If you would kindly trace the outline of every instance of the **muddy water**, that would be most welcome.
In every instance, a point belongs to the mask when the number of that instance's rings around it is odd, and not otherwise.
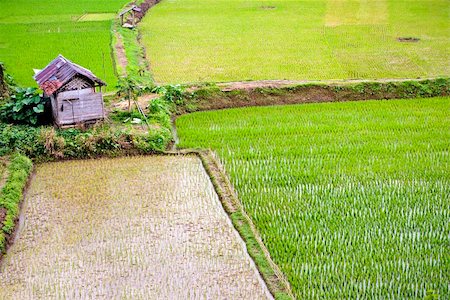
[[[222,208],[213,187],[198,158],[193,156],[167,157],[159,156],[61,162],[40,165],[26,197],[19,237],[9,250],[0,268],[0,299],[76,298],[83,299],[263,299],[271,298],[247,253],[243,244]]]

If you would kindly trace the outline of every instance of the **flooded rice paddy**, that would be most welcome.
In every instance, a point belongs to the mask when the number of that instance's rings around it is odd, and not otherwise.
[[[271,297],[246,251],[243,243],[223,210],[213,187],[198,158],[194,156],[153,156],[49,163],[37,166],[37,171],[27,194],[15,243],[9,250],[0,267],[0,299],[72,298],[83,299],[264,299]]]

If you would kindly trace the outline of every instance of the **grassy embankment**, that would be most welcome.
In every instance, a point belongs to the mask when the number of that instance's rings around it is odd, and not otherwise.
[[[0,195],[0,259],[6,249],[7,244],[13,234],[16,222],[19,215],[19,206],[23,196],[22,194],[32,168],[31,160],[22,155],[15,154],[10,157],[10,161],[6,170],[2,167],[0,171],[0,180],[3,184],[2,179],[2,173],[7,172],[7,179],[3,186],[1,186]]]

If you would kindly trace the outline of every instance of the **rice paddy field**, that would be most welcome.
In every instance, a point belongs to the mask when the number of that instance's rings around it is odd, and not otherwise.
[[[32,78],[34,69],[41,69],[59,54],[63,54],[67,58],[91,70],[108,84],[107,90],[114,90],[117,80],[114,74],[113,62],[111,56],[111,21],[127,0],[82,0],[78,1],[60,0],[23,0],[11,1],[1,0],[0,5],[0,61],[5,63],[9,73],[13,76],[20,85],[35,86],[36,84]]]
[[[210,82],[273,79],[328,80],[338,79],[409,78],[449,75],[450,67],[450,21],[449,16],[450,4],[448,0],[303,0],[299,1],[283,0],[264,1],[256,0],[181,0],[177,1],[163,1],[149,11],[139,26],[155,80],[162,83]],[[408,40],[399,41],[398,38],[418,38],[418,41]]]
[[[245,246],[222,207],[210,180],[198,158],[194,156],[149,156],[109,159],[72,161],[42,164],[38,166],[25,200],[15,242],[0,265],[0,299],[272,299],[247,252]]]
[[[424,99],[330,103],[234,109],[195,113],[179,117],[176,122],[181,147],[211,148],[218,153],[243,204],[259,231],[272,257],[287,277],[298,299],[423,299],[426,294],[437,294],[442,299],[449,299],[450,265],[450,156],[450,98],[430,98]]]

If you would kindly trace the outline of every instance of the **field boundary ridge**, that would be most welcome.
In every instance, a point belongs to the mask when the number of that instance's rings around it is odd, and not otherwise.
[[[23,155],[17,153],[12,155],[7,171],[8,176],[6,182],[0,191],[0,264],[4,254],[13,242],[17,231],[19,218],[22,204],[26,194],[26,192],[32,180],[34,169],[33,165],[30,159]]]
[[[245,243],[248,253],[255,263],[258,270],[272,295],[277,299],[295,299],[288,281],[279,268],[272,259],[268,250],[264,244],[260,235],[256,227],[246,212],[226,174],[225,170],[213,151],[209,150],[189,149],[181,149],[183,150],[170,151],[164,152],[164,155],[186,155],[193,154],[199,157],[202,162],[203,166],[211,181],[223,207],[239,234]]]
[[[182,155],[195,155],[200,159],[205,170],[217,194],[222,206],[233,225],[246,245],[246,250],[255,264],[258,271],[270,292],[276,299],[295,299],[288,281],[278,267],[273,261],[256,228],[251,219],[246,213],[242,204],[238,198],[230,181],[229,180],[224,168],[211,150],[185,149],[180,150],[168,151],[150,154],[145,154],[133,152],[128,153],[122,156],[157,155],[173,156]],[[0,192],[0,211],[4,206],[5,200],[11,204],[12,209],[6,209],[5,217],[1,219],[2,225],[9,224],[0,229],[0,263],[7,250],[13,243],[17,232],[21,207],[28,188],[33,178],[35,169],[30,159],[23,155],[19,154],[12,154],[8,170],[9,174],[6,184]],[[55,161],[78,160],[81,158],[74,158],[70,159],[58,159]],[[100,157],[89,157],[83,159],[97,159],[110,156],[102,156]]]
[[[122,7],[121,11],[127,8],[131,8],[134,4],[140,10],[135,12],[135,24],[134,28],[125,28],[121,26],[119,18],[119,10],[112,22],[111,29],[111,52],[114,68],[116,75],[119,79],[126,77],[131,78],[138,84],[144,87],[154,85],[149,63],[147,59],[146,51],[145,47],[141,44],[141,33],[137,25],[142,19],[146,15],[147,11],[160,2],[162,0],[141,0],[137,1],[133,1],[126,4]]]
[[[210,83],[187,86],[183,95],[184,101],[177,104],[177,115],[180,115],[193,112],[231,108],[259,106],[282,105],[309,103],[334,102],[370,100],[382,100],[439,97],[450,95],[450,77],[414,80],[410,79],[383,79],[367,81],[366,80],[322,81],[313,82],[307,81],[262,81],[241,83],[237,86],[232,83]]]

